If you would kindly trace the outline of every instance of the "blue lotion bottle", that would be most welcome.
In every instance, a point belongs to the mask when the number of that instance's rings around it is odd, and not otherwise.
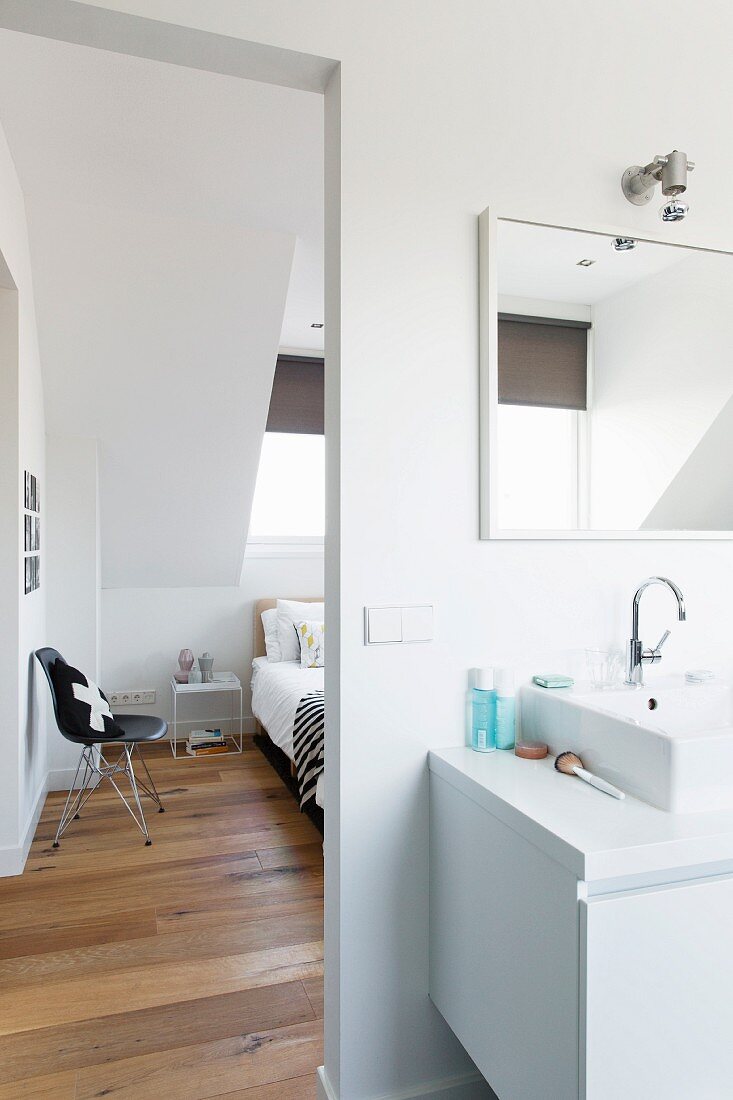
[[[494,688],[494,676],[493,669],[476,669],[474,685],[472,692],[472,704],[471,745],[474,750],[480,752],[493,752],[496,748],[496,692]]]
[[[515,744],[515,697],[514,672],[510,669],[497,669],[495,678],[496,694],[496,747],[500,749],[513,749]]]

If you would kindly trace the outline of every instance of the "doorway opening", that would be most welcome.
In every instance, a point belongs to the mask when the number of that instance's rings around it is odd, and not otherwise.
[[[83,813],[78,829],[84,843],[74,853],[71,829],[56,855],[65,860],[69,875],[58,875],[53,885],[71,905],[57,939],[44,938],[44,983],[48,982],[48,966],[56,967],[54,980],[62,986],[68,977],[62,957],[70,952],[78,961],[87,949],[80,943],[74,946],[74,935],[91,936],[85,947],[93,947],[95,975],[86,975],[86,997],[55,1002],[40,995],[26,1026],[37,1028],[40,1012],[48,1028],[74,1027],[80,1033],[94,1008],[97,1031],[100,1019],[122,1011],[149,1015],[147,1047],[119,1058],[115,1073],[126,1073],[123,1062],[140,1056],[170,1065],[178,1059],[173,1042],[165,1038],[162,1020],[175,1004],[180,1024],[190,1028],[193,1019],[199,1032],[190,1046],[226,1043],[241,1033],[248,1019],[253,1034],[272,1031],[272,1050],[276,1050],[276,1024],[286,1007],[289,1014],[282,1040],[296,1051],[301,1070],[310,1074],[320,1059],[321,1042],[315,1039],[323,1013],[319,979],[323,966],[316,927],[320,902],[313,872],[323,857],[319,842],[296,843],[303,830],[296,808],[286,822],[261,818],[257,790],[268,792],[261,801],[285,807],[286,800],[267,773],[266,767],[248,748],[237,771],[199,760],[182,761],[188,767],[181,804],[181,833],[176,839],[170,831],[164,844],[154,841],[150,851],[119,846],[115,826],[113,794],[100,800],[87,828]],[[181,198],[191,194],[191,179],[202,189],[212,183],[204,161],[191,164],[187,179],[184,162],[176,160],[178,149],[169,132],[163,135],[159,151],[162,177],[173,162],[178,164],[180,189],[169,191],[166,209],[146,210],[133,198],[134,159],[130,157],[115,181],[109,176],[106,182],[117,187],[114,219],[108,219],[100,202],[99,179],[87,178],[87,191],[78,192],[67,204],[64,219],[53,218],[38,189],[30,199],[29,214],[36,259],[42,262],[45,241],[70,263],[65,275],[70,284],[78,276],[90,290],[117,282],[117,301],[126,303],[131,320],[145,319],[146,330],[136,349],[129,344],[126,364],[111,374],[116,381],[101,402],[95,394],[93,377],[75,393],[89,420],[94,408],[116,426],[110,434],[127,433],[117,459],[107,464],[101,432],[93,432],[101,441],[98,456],[101,491],[108,472],[110,491],[102,496],[100,514],[103,529],[108,516],[110,533],[140,524],[143,544],[151,549],[137,573],[130,567],[135,557],[125,550],[125,538],[102,537],[101,635],[102,675],[114,641],[123,637],[123,624],[131,647],[125,659],[119,661],[115,680],[101,684],[122,699],[122,708],[136,705],[134,698],[125,703],[124,696],[147,695],[148,683],[131,681],[133,676],[154,666],[136,660],[135,651],[155,652],[150,633],[166,623],[174,625],[181,610],[172,593],[185,589],[187,613],[195,605],[207,631],[220,611],[223,628],[219,643],[220,653],[226,653],[233,633],[243,625],[241,618],[228,617],[220,602],[222,589],[235,586],[243,563],[246,576],[246,513],[252,500],[250,490],[240,494],[235,473],[230,478],[199,463],[168,466],[166,473],[178,506],[155,500],[156,466],[141,462],[134,468],[156,429],[164,423],[150,415],[163,407],[158,382],[169,401],[164,419],[176,418],[185,403],[177,401],[185,381],[179,364],[167,356],[166,339],[151,340],[151,333],[160,337],[161,298],[168,296],[168,317],[174,316],[175,297],[183,306],[178,315],[192,342],[198,337],[191,320],[194,303],[195,276],[199,277],[202,298],[209,309],[230,309],[229,317],[236,316],[236,297],[227,298],[224,274],[232,273],[243,311],[248,301],[246,280],[236,268],[237,252],[235,234],[220,233],[208,246],[209,262],[218,254],[221,264],[209,267],[221,281],[215,288],[211,279],[202,277],[201,257],[207,246],[207,231],[199,212],[183,209]],[[130,16],[115,18],[113,14],[91,9],[79,17],[80,6],[59,0],[45,28],[43,14],[33,19],[33,26],[23,27],[23,12],[3,19],[6,29],[29,39],[41,54],[48,44],[62,50],[91,49],[107,75],[127,59],[139,67],[142,61],[178,67],[174,81],[186,70],[219,82],[239,80],[241,88],[251,88],[256,81],[271,89],[286,89],[320,97],[325,109],[325,293],[322,307],[312,322],[324,325],[325,344],[319,348],[301,348],[277,338],[273,347],[274,356],[320,350],[325,362],[325,461],[327,484],[325,495],[325,585],[310,594],[325,596],[329,620],[330,658],[325,670],[326,729],[336,737],[339,696],[338,634],[339,596],[337,560],[339,436],[338,271],[339,208],[338,145],[339,84],[337,63],[329,59],[307,57],[202,32],[195,32]],[[218,400],[224,418],[232,397],[217,384],[216,370],[232,349],[210,343],[208,364],[195,381],[202,418],[210,415]],[[75,316],[78,349],[94,333],[100,362],[107,366],[120,347],[97,339],[108,317],[97,296],[84,297],[85,311]],[[325,815],[328,861],[338,861],[338,746],[333,740],[328,755],[331,771],[326,773]],[[71,372],[76,371],[78,356],[68,354],[73,336],[68,312],[48,313],[51,337],[43,340],[45,349]],[[335,928],[338,921],[338,895],[332,891],[326,899],[326,956],[334,945],[326,967],[331,1000],[328,1013],[337,1016],[338,964],[335,937],[329,937],[328,926]],[[113,120],[98,149],[101,161],[113,154],[125,121],[108,86],[104,93]],[[91,1084],[105,1089],[111,1071],[108,1051],[104,1058],[71,1068],[58,1066],[54,1072],[85,1074]],[[158,828],[172,816],[165,796],[181,785],[175,760],[161,757],[157,786],[167,811]],[[233,436],[230,431],[209,421],[201,426],[213,461],[218,462]],[[221,961],[235,959],[223,939],[231,931],[239,942],[237,988],[221,986]],[[38,283],[39,331],[44,328],[43,303],[51,300],[60,269],[46,268]],[[303,589],[296,583],[306,560],[293,557],[293,582],[275,590],[270,583],[256,595],[291,597]],[[166,904],[160,893],[190,873],[192,905],[182,899]],[[259,457],[260,442],[255,429],[243,432],[240,452],[252,470],[252,456]],[[280,974],[267,995],[254,956],[267,956]],[[164,961],[160,952],[171,953],[176,942],[190,947],[195,941],[198,960]],[[31,856],[36,870],[46,861],[45,843],[53,815],[45,814],[38,834],[42,848]],[[271,273],[285,270],[287,298],[287,244],[275,242]],[[165,369],[163,379],[150,370],[136,374],[142,360],[148,361],[152,344]],[[171,223],[188,221],[196,248],[186,250]],[[249,237],[246,245],[261,247],[268,234],[276,235],[281,230],[262,224]],[[178,257],[176,283],[171,282],[171,263],[138,264],[141,256]],[[155,960],[155,980],[147,987],[138,973],[146,958]],[[255,404],[262,409],[270,394],[266,378],[259,378]],[[144,857],[167,847],[169,859],[154,866],[144,864]],[[243,1066],[233,1066],[231,1092],[251,1083],[237,1075]],[[295,882],[297,896],[278,896],[278,885]],[[24,1081],[39,1075],[30,1056],[24,1062]],[[193,584],[191,567],[208,571],[205,583]],[[121,891],[111,908],[98,912],[101,897],[109,901],[117,888]],[[229,545],[229,535],[241,523],[241,547]],[[212,341],[223,328],[214,314],[208,333]],[[71,888],[72,873],[84,879],[85,889],[75,893]],[[246,978],[242,955],[253,955],[251,980]],[[301,946],[303,957],[293,962],[286,961],[293,945]],[[272,580],[273,561],[283,562],[275,556],[259,566]],[[226,1034],[211,1032],[220,1009]],[[105,859],[105,846],[114,836],[114,862]],[[264,282],[262,264],[258,280],[251,280],[252,298]],[[259,881],[263,888],[245,896],[243,885]],[[60,402],[67,399],[62,389],[54,384],[49,390]],[[137,379],[132,399],[121,383]],[[175,660],[168,637],[159,650]],[[80,231],[86,227],[89,237],[85,248],[79,248]],[[32,946],[28,940],[18,957],[27,962]],[[79,70],[74,70],[75,94],[79,94],[82,82]],[[105,567],[104,545],[115,550]],[[149,1003],[149,992],[154,987],[160,1002]],[[89,279],[90,266],[96,258],[96,280]],[[202,724],[205,715],[195,713],[190,722]],[[122,261],[125,246],[131,262],[126,269]],[[127,907],[125,921],[119,919],[123,899]],[[207,531],[209,554],[199,534]],[[60,157],[63,172],[74,167]],[[180,979],[180,997],[170,985]],[[151,591],[156,592],[157,606],[149,604]],[[50,892],[45,900],[53,907],[56,900]],[[292,970],[283,982],[283,966]],[[135,481],[135,494],[124,489]],[[201,826],[202,820],[212,825],[208,832]],[[171,1094],[180,1089],[172,1079]],[[176,652],[187,638],[176,641]],[[179,582],[170,583],[174,570]],[[171,521],[165,537],[160,532]],[[135,942],[124,938],[132,931]],[[224,909],[215,906],[223,897]],[[137,234],[129,232],[137,221]],[[94,878],[101,869],[104,880]],[[170,479],[171,466],[178,476]],[[274,836],[283,843],[270,844]],[[72,241],[63,239],[70,230]],[[163,1045],[154,1046],[158,1035]],[[230,552],[219,554],[222,545]],[[253,493],[256,468],[251,479]],[[266,1077],[251,1084],[266,1083]],[[176,336],[169,325],[168,336]],[[237,828],[228,831],[236,819]]]

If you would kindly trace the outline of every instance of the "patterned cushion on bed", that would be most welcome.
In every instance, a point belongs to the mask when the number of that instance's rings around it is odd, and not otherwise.
[[[324,638],[325,624],[319,621],[312,621],[302,620],[294,624],[295,630],[299,640],[300,648],[300,660],[301,668],[311,668],[324,667],[325,651],[325,642]]]
[[[278,623],[278,633],[281,651],[281,660],[297,662],[300,658],[300,652],[299,639],[294,629],[294,625],[304,620],[323,620],[325,614],[323,601],[315,603],[304,601],[298,601],[277,599]]]

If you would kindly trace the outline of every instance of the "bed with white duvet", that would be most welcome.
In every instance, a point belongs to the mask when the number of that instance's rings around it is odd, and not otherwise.
[[[259,600],[255,607],[255,656],[252,666],[252,713],[270,739],[290,760],[294,761],[293,735],[297,708],[303,697],[324,688],[324,667],[303,668],[299,660],[274,660],[261,652],[265,647],[265,637],[262,627],[261,617],[262,611],[272,607],[275,600]],[[318,778],[314,802],[323,809],[323,797],[324,777],[322,773]]]

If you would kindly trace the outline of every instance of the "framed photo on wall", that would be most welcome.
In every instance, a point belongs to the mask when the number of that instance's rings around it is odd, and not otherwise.
[[[23,544],[25,553],[23,579],[25,595],[40,588],[40,491],[38,479],[27,470],[24,472],[23,495]]]

